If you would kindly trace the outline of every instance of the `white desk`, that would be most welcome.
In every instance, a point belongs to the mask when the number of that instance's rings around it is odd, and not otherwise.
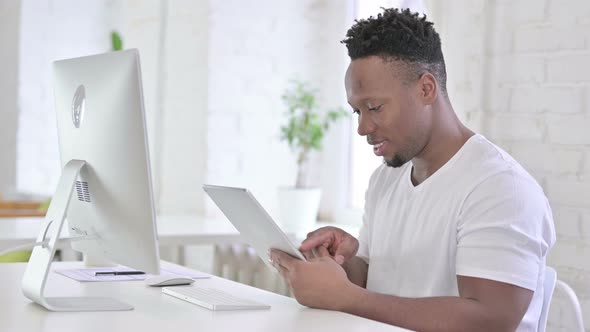
[[[173,246],[180,247],[188,245],[219,244],[241,244],[243,241],[239,233],[227,219],[215,219],[193,216],[159,216],[157,219],[157,226],[160,246]],[[28,218],[0,218],[0,250],[27,243],[34,242],[39,234],[40,226],[43,220],[43,217],[30,217]],[[337,225],[356,236],[358,234],[358,228]],[[300,240],[304,239],[306,234],[309,230],[301,230],[294,235]],[[328,225],[327,223],[317,223],[313,229]]]
[[[50,276],[46,293],[50,296],[105,296],[114,297],[134,306],[136,310],[123,312],[50,312],[31,302],[21,294],[20,283],[25,267],[25,263],[0,263],[0,281],[2,285],[2,296],[0,296],[0,331],[30,331],[49,332],[76,331],[99,332],[128,332],[224,331],[240,332],[257,331],[279,331],[283,332],[298,331],[310,332],[315,331],[406,331],[406,330],[358,317],[338,312],[312,309],[301,306],[293,299],[216,277],[210,279],[196,280],[195,284],[218,288],[240,296],[251,297],[271,305],[271,310],[253,311],[213,312],[181,300],[162,294],[160,289],[146,286],[140,281],[81,283],[54,273]],[[53,264],[53,268],[74,268],[83,266],[81,262],[59,262]]]
[[[226,220],[189,216],[175,216],[171,217],[157,217],[157,225],[159,240],[159,244],[165,246],[171,246],[207,244],[241,243],[240,233]],[[39,233],[40,227],[44,217],[27,217],[25,218],[0,218],[0,249],[28,243],[34,242]],[[67,235],[67,231],[61,233]]]

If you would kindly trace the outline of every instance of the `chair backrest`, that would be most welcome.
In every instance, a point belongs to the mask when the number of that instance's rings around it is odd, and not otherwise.
[[[547,266],[545,270],[545,277],[543,286],[544,292],[543,298],[543,302],[537,332],[544,332],[546,328],[549,310],[551,302],[552,297],[555,289],[557,278],[556,271],[552,268]]]
[[[573,310],[575,318],[576,332],[584,332],[584,325],[580,303],[573,289],[566,283],[557,279],[556,271],[550,267],[546,267],[545,273],[543,305],[542,308],[537,331],[540,332],[544,332],[546,329],[547,322],[551,301],[555,288],[557,288],[566,295]]]
[[[557,279],[556,288],[565,293],[572,307],[575,318],[575,323],[576,329],[575,331],[579,332],[583,332],[585,331],[583,319],[582,314],[581,306],[577,297],[575,293],[571,287],[566,283]]]

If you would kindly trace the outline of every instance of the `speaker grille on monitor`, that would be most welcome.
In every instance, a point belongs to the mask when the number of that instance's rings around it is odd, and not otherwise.
[[[76,187],[78,200],[82,202],[91,202],[90,195],[88,187],[88,183],[84,181],[76,181]]]

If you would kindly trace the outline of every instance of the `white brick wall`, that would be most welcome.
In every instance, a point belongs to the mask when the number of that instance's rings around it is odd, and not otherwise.
[[[19,94],[18,166],[17,183],[19,190],[52,195],[60,172],[50,68],[50,64],[54,60],[110,51],[110,30],[117,30],[121,33],[125,48],[136,48],[140,51],[147,125],[157,210],[165,214],[199,213],[203,211],[203,198],[199,187],[203,181],[205,165],[205,129],[204,111],[207,106],[207,78],[206,47],[207,23],[207,3],[187,1],[164,2],[156,0],[107,2],[96,0],[83,2],[68,0],[55,2],[22,0],[22,21],[20,29]],[[166,29],[163,29],[163,4],[168,4]],[[161,43],[165,43],[165,55],[159,52]],[[4,115],[0,124],[10,123]],[[1,131],[8,136],[11,131]],[[168,35],[161,38],[162,31]],[[12,81],[10,87],[17,87]],[[11,150],[1,149],[3,153]]]
[[[578,149],[565,147],[562,145],[556,145],[521,142],[511,144],[511,153],[519,156],[519,161],[527,170],[543,172],[554,175],[563,175],[574,174],[580,171],[584,156],[583,152]]]
[[[555,83],[573,83],[590,82],[590,68],[588,65],[588,59],[587,52],[580,52],[580,54],[570,54],[566,53],[546,58],[547,76],[547,81]],[[571,34],[576,34],[576,31],[572,31]]]
[[[87,55],[107,51],[110,47],[108,31],[105,27],[105,9],[101,1],[88,1],[83,4],[72,0],[54,2],[30,0],[21,0],[22,9],[20,35],[19,79],[18,94],[19,102],[17,171],[17,185],[19,190],[50,195],[54,192],[61,169],[60,170],[51,76],[51,62],[58,59]]]
[[[560,222],[555,225],[557,234],[559,234],[559,239],[570,240],[578,240],[583,238],[582,224],[581,219],[581,213],[579,209],[567,207],[554,208],[553,214],[555,219],[560,220]]]
[[[590,123],[590,117],[582,113],[578,113],[575,115],[552,116],[547,123],[548,131],[547,136],[545,137],[548,142],[553,143],[569,145],[585,145],[590,144],[590,130],[588,130]]]
[[[278,138],[284,107],[280,98],[290,78],[306,79],[322,89],[321,103],[332,106],[343,103],[342,78],[346,59],[344,47],[338,43],[345,33],[346,8],[337,3],[321,1],[259,1],[246,5],[238,1],[221,2],[215,1],[132,1],[112,2],[92,1],[81,4],[73,0],[59,2],[23,0],[23,26],[20,98],[21,105],[18,167],[19,171],[18,184],[21,190],[51,194],[60,173],[49,68],[50,62],[56,59],[102,52],[109,49],[108,33],[113,29],[120,31],[126,48],[138,48],[141,54],[147,123],[158,213],[167,214],[197,214],[205,212],[205,199],[200,187],[205,182],[241,185],[251,188],[265,205],[276,215],[276,188],[280,185],[292,185],[295,174],[294,156]],[[336,61],[330,61],[334,55],[342,56]],[[328,17],[335,17],[334,23],[329,23]],[[72,45],[71,40],[83,41]]]
[[[489,128],[487,134],[491,138],[496,138],[505,140],[524,141],[537,142],[542,140],[544,123],[543,118],[539,116],[529,116],[517,114],[499,113],[490,113],[486,120],[488,123]]]
[[[590,196],[590,0],[502,0],[479,2],[466,6],[464,1],[456,0],[432,7],[436,26],[441,33],[448,69],[450,97],[458,113],[470,127],[479,131],[507,150],[531,172],[543,186],[553,208],[558,240],[548,259],[548,264],[557,268],[559,278],[573,286],[582,303],[587,331],[590,327]],[[572,316],[562,294],[557,294],[549,317],[549,331],[572,331]],[[467,31],[474,34],[469,38],[460,38]],[[475,62],[476,66],[464,65]]]
[[[515,31],[514,40],[514,48],[516,52],[527,52],[538,51],[542,52],[553,51],[580,50],[585,48],[585,43],[586,35],[583,31],[579,31],[575,26],[571,27],[563,27],[558,24],[535,24],[520,27]],[[563,38],[563,35],[572,35],[568,38]]]
[[[508,109],[512,112],[565,113],[580,113],[582,110],[585,96],[583,87],[561,86],[545,86],[543,87],[516,87],[512,88]]]
[[[338,42],[345,34],[346,8],[333,2],[323,1],[278,1],[262,0],[246,5],[238,1],[211,2],[209,66],[208,151],[207,182],[249,187],[273,216],[278,216],[276,196],[277,187],[283,185],[294,185],[295,169],[295,157],[288,149],[285,143],[279,141],[279,131],[285,109],[280,97],[287,87],[289,78],[297,78],[309,81],[322,90],[321,104],[335,106],[344,102],[342,85],[346,58],[345,49]],[[209,214],[218,214],[217,209],[209,203]]]
[[[18,110],[17,106],[18,58],[19,51],[18,44],[18,37],[20,18],[20,4],[15,1],[0,1],[0,45],[2,45],[0,53],[0,192],[14,190],[16,183],[15,179],[16,173],[16,135]]]
[[[60,173],[48,66],[52,60],[106,51],[109,47],[108,33],[113,29],[120,31],[126,48],[138,48],[141,54],[147,123],[158,212],[164,214],[197,214],[206,211],[204,196],[200,187],[204,182],[246,186],[252,189],[272,213],[276,214],[276,188],[280,185],[292,185],[295,175],[295,158],[284,143],[278,140],[284,107],[280,98],[291,77],[310,80],[324,91],[320,101],[331,106],[343,102],[342,75],[346,59],[343,46],[338,43],[344,34],[345,9],[335,2],[317,1],[258,1],[247,5],[239,1],[124,1],[114,2],[90,1],[83,4],[70,0],[57,2],[23,0],[23,18],[21,48],[23,54],[20,92],[19,185],[21,190],[51,194]],[[218,214],[217,209],[209,205],[208,213]],[[341,60],[331,61],[334,54],[342,55]],[[207,268],[205,264],[199,262],[198,267]]]

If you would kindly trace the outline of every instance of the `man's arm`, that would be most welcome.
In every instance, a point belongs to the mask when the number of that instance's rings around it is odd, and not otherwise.
[[[366,288],[367,277],[368,273],[368,264],[364,260],[357,256],[355,256],[343,263],[342,266],[346,273],[349,280],[358,286],[363,287],[361,288]]]
[[[402,298],[397,296],[378,294],[367,290],[350,281],[343,267],[330,257],[324,248],[320,253],[323,257],[312,259],[306,262],[297,259],[279,250],[271,250],[272,263],[289,284],[298,302],[309,307],[341,311],[405,328],[421,331],[515,331],[527,310],[533,295],[533,291],[510,284],[479,278],[457,276],[459,297]]]
[[[533,291],[509,284],[477,278],[458,276],[458,281],[460,297],[437,297],[412,299],[374,293],[362,288],[353,286],[352,295],[344,298],[355,299],[343,305],[340,309],[351,314],[418,331],[515,331],[527,310],[533,295]]]

